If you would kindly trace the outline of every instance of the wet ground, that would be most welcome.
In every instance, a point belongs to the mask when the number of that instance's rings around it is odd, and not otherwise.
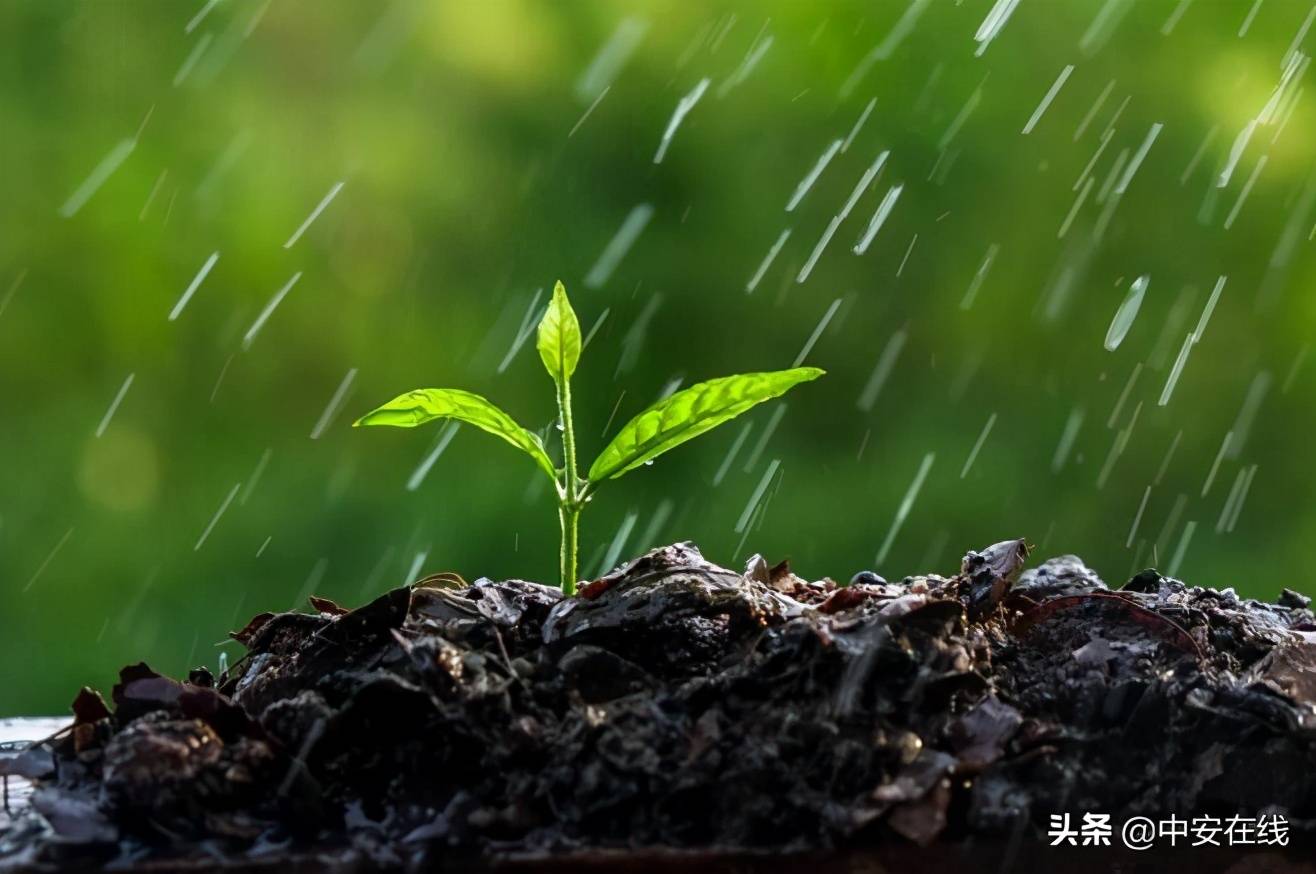
[[[386,868],[522,860],[522,864],[662,868],[677,854],[684,868],[735,858],[801,871],[826,859],[862,868],[1002,870],[1044,848],[1052,815],[1106,812],[1116,824],[1129,817],[1283,815],[1291,845],[1249,849],[1250,856],[1290,867],[1233,870],[1305,870],[1293,852],[1316,836],[1316,620],[1303,597],[1289,590],[1271,605],[1143,572],[1114,592],[1075,557],[1055,558],[1028,570],[1024,541],[1007,541],[966,555],[960,574],[887,581],[865,572],[843,587],[754,559],[742,573],[716,567],[686,543],[657,550],[586,586],[575,600],[537,583],[433,577],[353,610],[316,598],[311,613],[261,614],[234,635],[249,651],[226,675],[169,679],[141,664],[127,667],[107,697],[86,689],[74,701],[75,723],[45,747],[0,755],[0,770],[37,780],[30,810],[0,830],[0,869],[96,863],[193,866]],[[1221,850],[1212,860],[1230,864],[1240,853]],[[1099,864],[1096,851],[1068,865]]]

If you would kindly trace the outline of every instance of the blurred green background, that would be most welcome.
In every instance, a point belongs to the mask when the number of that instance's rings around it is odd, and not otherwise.
[[[576,420],[586,463],[622,421],[680,383],[806,361],[830,374],[606,487],[582,519],[583,575],[662,542],[693,538],[712,560],[737,567],[755,551],[811,577],[953,571],[965,549],[1026,535],[1044,555],[1078,552],[1113,585],[1148,564],[1198,583],[1271,598],[1284,586],[1311,591],[1307,552],[1316,535],[1312,338],[1314,186],[1310,0],[840,3],[551,2],[27,2],[0,5],[0,714],[62,712],[79,684],[109,686],[119,665],[142,658],[170,673],[217,661],[226,633],[257,611],[294,607],[311,591],[353,604],[426,571],[555,581],[557,528],[551,498],[529,460],[473,428],[352,431],[350,419],[408,388],[451,385],[487,394],[534,430],[552,427],[553,390],[525,333],[560,277],[592,336],[576,378]],[[1148,277],[1141,305],[1117,349],[1103,348],[1116,313],[1138,276]],[[796,280],[829,225],[857,197],[803,283]],[[867,251],[853,251],[893,186],[900,185]],[[661,158],[654,159],[681,99],[697,93]],[[1202,336],[1189,343],[1221,275],[1227,277]],[[832,156],[793,211],[791,196],[829,150]],[[1183,348],[1190,350],[1166,404],[1159,403]],[[890,154],[870,185],[855,188],[883,150]],[[214,252],[219,255],[180,310],[181,299]]]

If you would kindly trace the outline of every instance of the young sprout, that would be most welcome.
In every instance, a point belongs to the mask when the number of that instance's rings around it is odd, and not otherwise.
[[[439,419],[453,419],[470,424],[500,437],[528,454],[555,484],[561,533],[560,562],[561,589],[567,596],[575,594],[577,579],[578,520],[582,511],[601,482],[617,478],[681,444],[800,384],[823,375],[822,369],[807,367],[771,372],[735,375],[701,382],[656,402],[625,425],[593,462],[584,478],[578,473],[570,384],[581,354],[582,340],[578,320],[560,281],[538,327],[537,346],[542,361],[555,384],[563,446],[563,468],[555,468],[540,438],[482,396],[458,389],[420,389],[406,393],[358,419],[353,426],[372,425],[412,427]]]

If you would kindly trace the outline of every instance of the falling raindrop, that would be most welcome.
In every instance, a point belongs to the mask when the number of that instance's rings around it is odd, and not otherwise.
[[[60,551],[72,536],[74,532],[75,528],[70,528],[60,539],[55,546],[42,562],[34,573],[23,587],[21,591],[26,592],[33,586],[46,570]]]
[[[846,152],[856,136],[867,120],[875,106],[877,100],[874,96],[867,104],[847,136],[842,143],[841,148],[842,153]]]
[[[653,216],[654,208],[649,203],[640,203],[631,210],[616,233],[604,249],[584,280],[587,287],[598,288],[606,284],[615,269],[628,252]]]
[[[1152,487],[1149,485],[1145,489],[1141,502],[1133,520],[1126,542],[1126,548],[1131,548],[1149,499]]]
[[[175,75],[172,83],[175,88],[184,83],[213,39],[213,34],[209,32],[203,34],[186,58]]]
[[[746,293],[752,293],[758,285],[788,239],[792,230],[788,228],[783,230],[747,284]]]
[[[168,321],[175,321],[179,316],[197,289],[207,276],[217,261],[220,253],[216,251],[209,256],[168,315]]]
[[[679,100],[676,108],[665,130],[653,160],[654,165],[661,163],[673,138],[682,122],[699,101],[711,83],[710,79],[706,77],[700,80],[690,92]]]
[[[406,483],[406,490],[413,492],[418,490],[434,465],[446,449],[460,426],[458,422],[451,422],[441,430],[433,448],[421,462]]]
[[[1141,275],[1134,280],[1120,306],[1117,310],[1108,329],[1103,346],[1108,351],[1113,351],[1117,349],[1129,331],[1139,311],[1149,280],[1149,275]]]
[[[95,432],[97,438],[101,437],[109,426],[110,422],[133,382],[135,377],[135,373],[130,373],[115,396],[109,407],[100,422]]]
[[[111,150],[97,165],[92,172],[60,208],[59,213],[63,218],[70,218],[75,215],[121,165],[133,151],[138,143],[135,139],[122,139]]]
[[[310,226],[334,199],[345,185],[344,181],[337,181],[310,214],[283,245],[283,249],[289,249],[297,242]]]
[[[243,338],[243,349],[250,348],[256,337],[278,306],[301,277],[303,273],[299,271],[290,278],[287,283],[278,290],[257,317],[246,333]]]
[[[1197,527],[1197,521],[1188,521],[1185,526],[1184,530],[1167,571],[1168,576],[1175,577],[1178,573],[1186,554],[1189,545]]]
[[[1245,36],[1262,4],[1263,0],[1255,0],[1244,19],[1238,32],[1238,37],[1241,38]]]
[[[864,233],[853,249],[854,253],[860,255],[865,253],[893,209],[903,189],[903,185],[899,184],[892,186],[884,196]]]
[[[1018,4],[1020,0],[996,0],[975,34],[974,39],[979,45],[975,51],[975,56],[981,56],[990,44],[1000,32]]]
[[[997,415],[994,411],[989,417],[984,427],[979,435],[970,452],[961,471],[960,478],[964,479],[973,465],[981,449],[992,429],[997,419]]]
[[[198,551],[206,541],[217,524],[243,485],[239,482],[231,489],[202,533],[194,546],[194,551]]]
[[[888,341],[881,354],[872,374],[858,397],[857,406],[859,410],[866,413],[872,410],[882,389],[894,366],[907,338],[906,331],[902,329],[895,332]]]
[[[1029,135],[1048,108],[1075,68],[1073,63],[1065,66],[1022,129],[1022,134]]]
[[[833,141],[819,158],[813,167],[797,185],[786,207],[786,211],[790,212],[794,210],[813,186],[832,159],[842,147],[843,141],[839,139]]]
[[[333,422],[346,399],[357,373],[357,368],[351,368],[340,383],[310,434],[310,439],[318,440]]]
[[[843,299],[835,298],[793,362],[791,367],[799,367],[805,360],[841,305]]]
[[[915,477],[900,504],[891,526],[875,558],[874,564],[879,567],[884,563],[896,537],[913,507],[925,479],[935,459],[935,453],[929,452],[923,458]]]
[[[780,465],[780,459],[773,459],[770,463],[751,496],[735,527],[735,533],[744,533],[750,522],[751,516],[757,507],[765,492],[771,480],[776,473]]]
[[[596,102],[608,90],[643,39],[648,29],[648,22],[642,19],[630,17],[622,20],[582,73],[575,85],[576,95],[582,102],[592,100]]]

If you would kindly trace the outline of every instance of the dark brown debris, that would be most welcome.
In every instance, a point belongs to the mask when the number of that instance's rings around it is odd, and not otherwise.
[[[742,574],[710,564],[690,543],[656,549],[585,587],[574,600],[536,583],[435,576],[351,610],[316,597],[312,613],[261,614],[233,635],[249,652],[226,676],[197,671],[180,683],[139,664],[125,668],[111,694],[113,713],[91,689],[76,696],[74,729],[32,751],[0,758],[0,773],[38,778],[35,826],[0,840],[0,868],[9,859],[267,858],[303,847],[329,847],[377,867],[427,866],[451,859],[642,848],[799,851],[954,842],[1038,840],[1051,814],[1089,810],[1125,816],[1284,813],[1298,836],[1316,834],[1316,622],[1305,598],[1287,589],[1274,605],[1144,572],[1115,592],[1072,555],[1024,571],[1029,546],[1012,539],[968,554],[956,577],[918,576],[891,583],[865,571],[849,586],[810,581],[756,556]]]

